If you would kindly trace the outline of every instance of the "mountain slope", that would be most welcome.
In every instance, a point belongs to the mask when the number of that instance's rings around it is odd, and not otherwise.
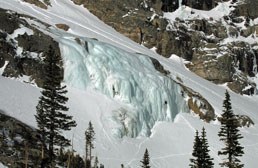
[[[221,160],[217,155],[217,151],[224,145],[218,141],[217,133],[220,128],[216,121],[209,124],[202,121],[196,116],[186,111],[177,114],[173,122],[156,122],[151,131],[150,137],[139,137],[135,138],[124,137],[121,139],[113,137],[112,129],[114,125],[110,124],[110,115],[113,111],[121,108],[130,109],[127,104],[111,97],[91,87],[81,88],[74,86],[68,78],[65,78],[65,83],[69,84],[69,101],[68,105],[71,113],[78,124],[77,128],[65,135],[73,140],[75,150],[82,155],[84,154],[84,130],[86,129],[88,121],[91,120],[96,130],[96,148],[95,153],[99,156],[100,162],[104,163],[106,167],[117,167],[122,163],[127,166],[135,167],[139,167],[139,161],[142,157],[146,147],[150,150],[151,160],[152,167],[187,167],[191,154],[195,129],[200,129],[204,125],[207,129],[208,139],[212,150],[211,154],[215,158],[216,168]],[[122,58],[126,52],[133,57],[137,53],[141,53],[155,58],[160,61],[165,68],[171,72],[170,77],[176,80],[177,77],[181,78],[183,84],[193,89],[198,92],[209,101],[214,108],[217,115],[221,114],[222,106],[222,101],[224,98],[225,87],[213,84],[188,71],[184,66],[181,58],[166,59],[124,37],[100,21],[83,7],[77,6],[67,0],[58,1],[54,0],[51,1],[52,6],[45,10],[18,0],[6,1],[0,0],[0,7],[33,16],[53,26],[47,28],[27,18],[27,22],[36,24],[44,32],[55,38],[59,42],[69,40],[75,44],[74,38],[86,39],[83,37],[94,38],[112,45],[111,48],[117,51]],[[39,89],[28,84],[0,77],[0,94],[5,96],[0,96],[0,108],[7,114],[15,117],[34,127],[36,126],[34,117]],[[242,159],[248,168],[255,167],[256,163],[258,134],[256,124],[250,128],[242,128],[241,131],[245,138],[241,141],[244,145],[246,154]],[[258,119],[257,106],[258,96],[249,97],[231,93],[234,112],[237,114],[243,114],[247,115],[253,119],[255,124]],[[67,24],[70,28],[67,32],[63,32],[55,28],[55,24]],[[64,53],[68,52],[63,52],[62,57],[67,58]],[[64,66],[66,71],[70,66]]]

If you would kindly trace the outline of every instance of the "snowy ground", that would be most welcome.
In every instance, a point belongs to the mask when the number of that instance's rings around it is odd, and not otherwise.
[[[151,131],[151,136],[147,138],[145,137],[129,138],[125,137],[121,139],[114,137],[110,128],[108,115],[114,110],[122,107],[126,108],[125,104],[101,93],[90,87],[84,88],[76,88],[70,85],[68,91],[70,112],[74,117],[78,125],[75,129],[65,135],[73,140],[75,150],[82,155],[84,154],[84,132],[90,120],[92,121],[96,132],[96,148],[93,153],[98,155],[100,162],[105,164],[105,167],[110,168],[119,167],[121,163],[129,167],[138,168],[146,147],[150,150],[151,164],[153,168],[179,168],[188,167],[192,149],[194,133],[196,129],[206,128],[211,151],[211,155],[215,158],[215,167],[219,167],[217,163],[221,162],[221,158],[217,156],[217,152],[223,145],[218,139],[217,134],[219,127],[217,122],[209,124],[202,122],[198,117],[188,113],[181,112],[175,118],[174,122],[156,122]],[[170,59],[166,59],[124,37],[106,25],[82,7],[75,5],[68,0],[51,0],[52,6],[45,10],[18,0],[0,0],[0,7],[31,15],[54,26],[56,23],[64,23],[70,26],[69,33],[73,36],[96,38],[100,41],[108,43],[132,53],[142,53],[156,58],[164,65],[166,69],[170,70],[173,78],[180,77],[185,85],[192,88],[208,100],[213,106],[219,116],[222,109],[222,102],[224,98],[225,88],[211,83],[188,71],[183,64],[183,60],[174,56]],[[22,83],[16,80],[0,77],[0,111],[12,116],[34,127],[36,126],[34,116],[39,93],[39,89],[31,85]],[[241,141],[245,148],[245,154],[242,160],[245,164],[247,168],[253,168],[257,166],[256,161],[258,154],[258,126],[256,125],[249,128],[243,128],[241,131],[245,138]],[[251,117],[258,124],[258,96],[243,96],[231,93],[234,112],[238,114],[245,114]],[[56,34],[54,38],[61,39],[64,38]],[[50,35],[57,31],[52,29]]]
[[[0,168],[7,168],[2,164],[0,163]]]

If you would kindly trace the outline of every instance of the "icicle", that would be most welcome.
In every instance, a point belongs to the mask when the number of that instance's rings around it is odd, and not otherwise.
[[[182,0],[178,0],[179,8],[180,10],[182,7]]]
[[[255,55],[252,49],[251,51],[254,57],[253,62],[253,72],[256,76],[258,70],[257,67],[258,69],[257,64],[257,60]]]

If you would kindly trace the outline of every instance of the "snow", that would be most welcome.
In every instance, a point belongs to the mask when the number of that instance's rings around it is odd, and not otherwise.
[[[171,21],[171,22],[175,21],[176,18],[179,18],[183,20],[191,19],[195,18],[202,19],[208,19],[213,18],[214,20],[218,20],[222,18],[224,16],[229,14],[233,8],[231,4],[231,1],[225,2],[221,2],[214,8],[208,11],[205,11],[191,8],[187,6],[182,5],[182,0],[179,0],[179,7],[176,11],[172,12],[165,12],[163,13],[163,17]]]
[[[0,164],[0,168],[8,168],[5,166],[1,163]]]
[[[2,75],[6,66],[7,66],[8,62],[9,61],[5,61],[4,66],[0,68],[0,75]]]
[[[113,136],[121,125],[114,120],[114,114],[121,113],[121,120],[126,112],[139,107],[132,107],[130,97],[116,95],[112,98],[112,92],[110,92],[110,84],[116,85],[117,89],[122,86],[123,81],[127,82],[130,78],[123,79],[119,70],[124,71],[123,75],[135,76],[134,81],[154,78],[154,75],[160,76],[157,74],[153,74],[153,68],[148,60],[144,55],[150,56],[159,60],[163,66],[171,72],[171,78],[181,77],[183,84],[198,92],[209,101],[214,108],[217,115],[221,114],[222,106],[222,102],[224,98],[225,88],[214,84],[201,78],[187,70],[183,65],[182,60],[175,58],[167,59],[158,55],[154,52],[132,41],[116,32],[98,19],[81,6],[77,6],[68,0],[51,0],[52,6],[45,10],[18,0],[0,0],[0,7],[14,10],[21,13],[31,15],[53,26],[58,23],[63,23],[69,25],[71,30],[66,34],[60,33],[54,28],[46,29],[42,26],[43,31],[51,35],[59,41],[66,64],[65,68],[66,82],[68,84],[69,112],[74,118],[78,124],[76,128],[69,132],[65,132],[65,136],[73,140],[74,147],[78,154],[84,155],[84,133],[90,120],[91,120],[96,131],[96,149],[94,149],[94,155],[98,155],[100,161],[108,168],[118,167],[122,163],[127,167],[139,168],[141,159],[146,148],[150,149],[151,165],[154,168],[177,168],[188,167],[191,155],[195,130],[200,129],[204,126],[206,129],[212,157],[214,157],[215,168],[218,168],[222,158],[217,155],[217,151],[223,147],[223,143],[219,141],[217,134],[219,130],[218,120],[209,124],[204,122],[197,116],[190,113],[181,112],[176,115],[173,122],[165,121],[160,121],[153,123],[150,137],[139,136],[135,138],[126,137],[120,138]],[[15,117],[33,127],[36,127],[34,116],[36,104],[40,95],[40,89],[16,80],[0,77],[0,110],[9,115]],[[245,148],[245,154],[241,159],[247,168],[251,168],[256,167],[257,163],[258,143],[258,115],[257,111],[258,107],[258,96],[243,96],[230,92],[231,96],[233,109],[236,114],[245,114],[252,118],[255,124],[249,128],[242,128],[241,133],[244,137],[241,142]],[[74,58],[75,64],[80,64],[76,58],[81,58],[82,61],[79,67],[85,67],[85,60],[90,61],[95,64],[87,66],[87,71],[81,71],[76,72],[76,68],[69,64]],[[90,54],[83,49],[84,46],[77,45],[74,41],[74,36],[88,41]],[[140,72],[136,73],[130,72],[127,68],[135,68],[148,74],[143,75],[143,79],[136,78]],[[111,70],[116,67],[112,65],[112,61],[132,61],[131,64],[138,63],[135,65],[126,65],[130,62],[118,62],[118,70],[114,69],[110,79]],[[150,86],[146,85],[144,86],[152,88],[156,81],[157,86],[161,83],[154,80],[155,82],[150,81]],[[107,85],[101,87],[99,80],[104,81]],[[128,89],[122,89],[122,93],[127,94]],[[77,80],[82,77],[76,75],[84,75],[85,79]],[[166,89],[157,87],[158,92]],[[96,38],[99,42],[91,40],[89,38]],[[168,82],[161,87],[169,86]],[[164,77],[159,77],[160,82]],[[114,59],[119,56],[122,59]],[[75,74],[69,76],[69,72]],[[95,77],[91,75],[94,71]],[[146,97],[145,92],[141,93]],[[125,119],[126,124],[129,120]],[[138,55],[134,53],[143,53]],[[109,50],[113,54],[108,53]],[[106,64],[110,61],[110,65]],[[72,72],[68,68],[73,69]]]
[[[29,36],[34,34],[33,30],[30,29],[26,27],[22,26],[21,27],[15,30],[9,37],[13,39],[17,37],[19,36],[17,35],[22,35],[26,33],[28,34],[26,35],[30,35]]]

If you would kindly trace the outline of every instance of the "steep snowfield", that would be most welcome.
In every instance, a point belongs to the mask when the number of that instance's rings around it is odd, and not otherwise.
[[[73,70],[65,73],[66,77],[66,83],[69,84],[68,91],[70,112],[74,117],[77,122],[78,126],[74,129],[65,135],[73,140],[75,150],[82,155],[84,154],[84,132],[90,120],[92,121],[96,132],[96,148],[93,153],[98,155],[100,162],[105,164],[105,167],[110,168],[119,167],[121,163],[129,167],[135,168],[139,167],[145,148],[149,148],[152,168],[179,168],[188,167],[189,161],[191,154],[195,129],[201,129],[204,125],[207,130],[208,140],[211,148],[211,154],[215,159],[215,167],[219,167],[217,163],[221,162],[221,158],[217,156],[217,152],[223,145],[218,139],[217,134],[219,127],[218,122],[214,122],[210,124],[205,123],[196,116],[189,113],[183,112],[177,114],[173,122],[156,122],[151,131],[151,137],[140,136],[136,138],[132,138],[124,137],[120,139],[113,136],[114,123],[112,122],[110,114],[115,110],[120,109],[132,109],[128,105],[119,98],[112,98],[112,92],[109,94],[97,87],[99,85],[91,85],[87,87],[82,87],[73,83],[73,79],[69,79],[69,73],[77,73]],[[0,7],[14,10],[18,12],[33,16],[54,26],[56,23],[64,23],[70,26],[68,33],[58,33],[57,29],[43,30],[57,39],[60,43],[64,59],[69,64],[69,52],[73,50],[64,51],[69,46],[66,42],[77,36],[81,38],[96,38],[100,41],[111,44],[119,56],[125,58],[129,55],[137,55],[134,53],[141,53],[156,58],[163,64],[166,69],[170,70],[173,78],[180,77],[185,85],[200,93],[204,97],[212,104],[218,116],[221,112],[225,89],[224,87],[215,85],[201,78],[185,69],[183,62],[184,61],[174,55],[171,59],[166,59],[124,37],[100,21],[83,7],[77,6],[68,0],[51,0],[52,6],[47,10],[41,9],[33,5],[17,0],[0,0]],[[0,77],[0,110],[36,128],[34,116],[35,112],[35,107],[40,93],[38,88],[21,82],[16,80]],[[253,168],[257,166],[256,161],[258,154],[258,126],[256,125],[249,128],[243,128],[241,131],[245,138],[241,141],[245,148],[245,155],[241,159],[245,164],[247,168]],[[258,96],[249,97],[231,93],[234,112],[238,114],[244,114],[249,116],[253,119],[255,123],[258,123]],[[92,44],[99,44],[100,48],[107,45],[102,43],[92,41]],[[113,53],[107,58],[112,59]],[[145,61],[144,66],[150,63]],[[66,69],[73,66],[65,66]],[[76,44],[72,43],[71,48]],[[91,58],[90,54],[87,59]]]

